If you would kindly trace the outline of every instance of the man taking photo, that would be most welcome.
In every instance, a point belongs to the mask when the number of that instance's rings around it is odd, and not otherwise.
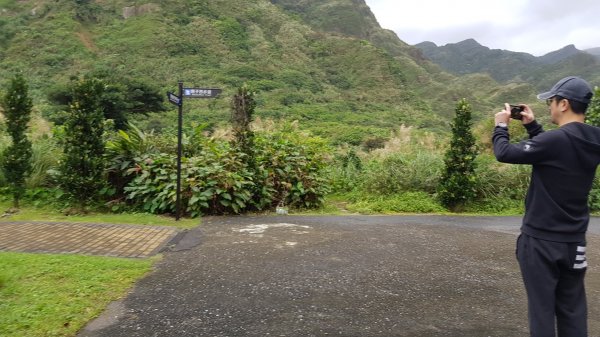
[[[547,133],[535,119],[533,111],[526,105],[520,105],[513,117],[521,120],[529,135],[529,139],[517,144],[510,144],[508,126],[511,116],[511,106],[505,104],[505,109],[494,116],[496,125],[493,135],[494,154],[499,162],[532,165],[531,179],[525,202],[525,210],[520,235],[517,241],[517,258],[527,294],[530,332],[532,337],[554,337],[558,331],[558,337],[587,337],[587,308],[584,281],[585,272],[587,268],[586,253],[586,233],[589,220],[588,197],[597,167],[600,162],[600,129],[584,123],[586,111],[593,95],[592,87],[583,79],[572,76],[561,79],[550,91],[538,95],[538,99],[546,100],[552,121],[560,127]]]

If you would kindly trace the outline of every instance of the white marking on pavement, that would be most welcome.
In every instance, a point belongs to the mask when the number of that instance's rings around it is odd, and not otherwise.
[[[278,223],[274,224],[256,224],[258,225],[251,224],[245,228],[239,229],[234,229],[240,233],[257,234],[262,234],[267,230],[273,228],[298,228],[311,229],[310,226],[299,225],[286,223]],[[309,232],[296,232],[299,234],[305,234]]]

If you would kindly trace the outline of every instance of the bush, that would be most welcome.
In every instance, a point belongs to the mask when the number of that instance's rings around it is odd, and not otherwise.
[[[282,130],[255,132],[254,161],[246,160],[248,155],[233,147],[225,140],[207,138],[198,132],[191,137],[184,137],[190,142],[186,146],[195,150],[186,152],[188,156],[182,159],[182,205],[189,215],[240,213],[248,211],[267,209],[282,204],[298,208],[311,208],[320,206],[330,187],[324,174],[326,150],[323,141],[317,138],[307,137],[289,126]],[[108,159],[114,171],[121,171],[124,180],[128,181],[124,189],[124,197],[133,207],[154,213],[166,213],[175,211],[176,191],[176,162],[174,153],[159,152],[160,147],[164,149],[163,144],[149,144],[156,140],[165,141],[161,138],[147,138],[140,136],[138,130],[134,139],[144,138],[145,148],[150,150],[131,159],[131,153],[136,153],[135,146],[126,140],[127,133],[121,132],[118,139],[109,143]],[[117,209],[122,205],[115,201],[113,208]]]
[[[25,180],[31,171],[31,158],[32,154],[31,143],[27,137],[28,124],[31,119],[31,112],[33,105],[32,99],[29,95],[28,84],[19,72],[11,81],[7,91],[0,101],[6,120],[6,129],[11,138],[12,143],[2,151],[0,167],[8,185],[12,191],[14,207],[19,208],[19,200],[25,192]]]
[[[104,166],[104,159],[103,124],[104,118],[100,103],[104,88],[102,81],[91,79],[83,79],[73,84],[72,93],[73,98],[69,115],[64,128],[64,156],[60,168],[60,185],[71,201],[81,208],[88,206],[99,199],[99,192],[105,187]]]
[[[188,214],[195,216],[206,214],[240,213],[245,210],[251,198],[248,186],[252,184],[252,179],[242,160],[235,153],[222,149],[218,151],[205,151],[202,156],[182,160],[182,170],[181,203]],[[145,210],[154,213],[174,213],[176,209],[176,163],[174,155],[158,154],[139,158],[136,167],[130,170],[135,173],[135,177],[125,189],[126,197]]]
[[[256,160],[258,171],[256,183],[260,192],[257,196],[256,206],[260,209],[269,204],[273,206],[284,204],[294,207],[303,208],[311,208],[321,206],[324,196],[329,192],[330,188],[325,174],[327,149],[323,140],[317,138],[307,137],[289,127],[276,132],[267,133],[263,132],[257,133],[255,138],[256,150]]]

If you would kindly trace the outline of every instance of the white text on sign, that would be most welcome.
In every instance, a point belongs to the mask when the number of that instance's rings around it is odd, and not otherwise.
[[[215,96],[216,92],[214,94],[212,89],[184,89],[184,96],[206,97],[211,97]]]

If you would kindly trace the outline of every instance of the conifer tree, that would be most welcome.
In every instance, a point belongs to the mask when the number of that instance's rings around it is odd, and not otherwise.
[[[7,130],[12,139],[12,144],[4,150],[2,157],[1,167],[6,178],[13,196],[13,206],[19,209],[19,202],[25,192],[25,180],[31,169],[32,146],[26,135],[27,127],[31,117],[32,101],[28,94],[28,87],[26,82],[22,75],[17,74],[12,80],[6,93],[1,102],[6,120]]]
[[[445,155],[445,168],[438,189],[439,198],[443,205],[453,210],[460,210],[465,203],[473,199],[476,193],[475,188],[476,181],[475,170],[475,160],[477,155],[477,151],[473,134],[471,128],[472,124],[471,117],[471,107],[465,99],[461,99],[458,103],[455,110],[456,114],[452,124],[452,137],[450,146]]]
[[[105,186],[104,171],[105,167],[103,157],[105,146],[102,138],[104,117],[100,102],[104,88],[103,82],[94,78],[86,79],[74,82],[72,90],[72,100],[68,117],[64,125],[65,130],[64,157],[60,167],[61,186],[63,190],[70,198],[74,202],[83,209],[99,196],[99,191]]]

